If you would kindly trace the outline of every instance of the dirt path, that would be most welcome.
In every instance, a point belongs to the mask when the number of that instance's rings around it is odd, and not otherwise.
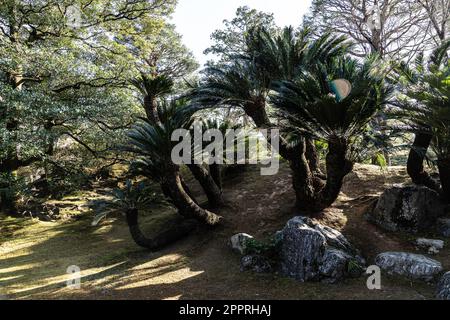
[[[2,228],[0,238],[0,294],[9,298],[72,299],[78,298],[87,299],[425,299],[433,297],[434,286],[384,277],[382,290],[373,292],[367,289],[364,278],[333,285],[314,283],[303,284],[277,275],[260,275],[239,272],[239,257],[231,252],[226,245],[229,237],[238,232],[246,232],[260,239],[267,238],[282,227],[289,218],[302,213],[293,211],[294,195],[291,189],[289,170],[285,166],[277,177],[260,177],[257,167],[228,181],[225,187],[229,206],[220,213],[227,219],[223,226],[215,230],[202,230],[159,253],[150,253],[135,246],[130,238],[123,219],[117,218],[106,221],[96,228],[90,226],[92,216],[85,212],[79,221],[66,224],[2,218],[0,222]],[[391,168],[386,173],[374,166],[358,166],[355,173],[348,178],[339,201],[321,221],[344,232],[354,244],[361,249],[370,262],[380,252],[391,250],[414,251],[407,239],[384,233],[366,222],[363,217],[364,210],[382,190],[392,184],[407,181],[404,168]],[[66,268],[75,264],[81,268],[83,276],[81,290],[66,289]],[[174,211],[164,210],[146,218],[149,233],[163,220],[175,216]],[[450,270],[450,250],[446,249],[436,257]]]

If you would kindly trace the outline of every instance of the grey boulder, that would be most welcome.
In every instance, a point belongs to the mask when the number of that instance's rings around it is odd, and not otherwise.
[[[377,256],[375,261],[376,265],[389,274],[403,276],[409,279],[416,280],[423,280],[429,282],[433,281],[443,270],[441,263],[437,261],[421,255],[399,252],[386,252]]]
[[[427,239],[423,238],[420,238],[416,240],[416,244],[418,248],[427,250],[429,254],[436,254],[440,252],[444,247],[444,241],[440,240]]]
[[[450,238],[450,219],[446,218],[440,218],[442,219],[438,219],[437,225],[438,231],[443,237]]]
[[[367,213],[366,217],[370,221],[385,230],[394,232],[401,231],[415,233],[428,230],[434,226],[438,218],[444,215],[446,210],[446,205],[441,201],[438,193],[424,186],[417,186],[395,186],[385,191],[378,201],[374,209]]]
[[[348,267],[351,262],[364,263],[363,259],[356,255],[357,251],[340,232],[331,228],[315,223],[310,219],[302,217],[295,217],[288,222],[282,233],[281,254],[281,272],[285,275],[303,282],[310,281],[317,281],[336,282],[348,276]]]
[[[436,295],[437,299],[444,300],[450,300],[450,272],[445,273],[438,284],[437,289]]]

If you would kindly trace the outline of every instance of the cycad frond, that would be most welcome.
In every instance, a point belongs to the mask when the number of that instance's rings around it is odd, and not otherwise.
[[[144,95],[155,97],[161,97],[171,93],[173,89],[174,84],[172,79],[168,77],[163,75],[155,76],[149,76],[143,73],[141,73],[140,77],[130,80],[130,83],[134,86]]]
[[[382,78],[371,73],[371,66],[375,62],[360,64],[349,58],[338,58],[328,65],[320,65],[317,72],[303,72],[293,81],[287,81],[279,82],[275,89],[276,93],[272,98],[272,103],[277,107],[280,117],[286,119],[285,126],[290,129],[312,136],[318,139],[329,140],[335,138],[343,138],[348,139],[361,133],[366,129],[368,123],[377,112],[386,104],[391,91]],[[352,90],[349,96],[340,101],[333,95],[329,83],[337,79],[347,79],[352,85]]]
[[[450,66],[449,59],[450,41],[448,41],[434,51],[426,63],[422,53],[416,61],[415,68],[411,69],[403,66],[397,69],[398,74],[406,79],[402,95],[399,99],[399,108],[394,109],[392,114],[407,125],[411,131],[418,133],[422,132],[433,135],[432,147],[437,155],[444,158],[450,156]]]
[[[175,130],[180,129],[188,129],[192,123],[192,117],[191,109],[185,105],[183,101],[164,101],[159,104],[159,111],[161,122],[160,124],[154,124],[144,119],[135,126],[128,134],[130,144],[126,147],[127,151],[134,153],[137,157],[133,162],[131,168],[135,173],[146,176],[155,180],[160,181],[163,179],[166,172],[173,169],[174,165],[171,158],[172,149],[176,143],[172,141],[172,135]]]

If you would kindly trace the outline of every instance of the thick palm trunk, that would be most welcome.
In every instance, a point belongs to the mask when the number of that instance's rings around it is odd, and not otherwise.
[[[438,165],[441,182],[442,188],[442,197],[446,202],[450,203],[450,158],[446,158],[448,159],[442,159],[438,160]]]
[[[182,177],[181,178],[182,186],[185,191],[192,200],[197,204],[199,204],[196,198],[190,188]]]
[[[342,188],[344,178],[353,170],[353,163],[347,159],[347,144],[345,141],[329,142],[329,149],[326,161],[327,167],[327,178],[325,187],[320,192],[317,198],[318,208],[322,210],[332,205],[337,199]]]
[[[430,145],[432,140],[432,136],[428,134],[421,133],[417,133],[412,147],[409,155],[407,165],[407,169],[408,173],[412,180],[414,184],[427,186],[429,188],[439,192],[440,188],[437,182],[433,180],[425,170],[424,167],[424,162],[425,156]]]
[[[298,152],[299,150],[299,155],[297,158],[293,158],[289,163],[292,170],[293,176],[293,186],[296,196],[296,207],[304,212],[309,211],[310,206],[314,203],[314,199],[315,191],[314,186],[313,175],[311,171],[306,157],[304,152],[306,147],[304,141],[299,144]]]
[[[11,216],[17,216],[18,212],[18,211],[15,200],[13,194],[9,194],[10,192],[7,187],[3,188],[0,184],[0,214],[1,213]]]
[[[209,166],[210,170],[210,174],[216,184],[221,191],[223,189],[222,176],[222,170],[221,165],[217,164],[213,164]]]
[[[148,238],[144,235],[139,226],[138,217],[139,214],[137,209],[131,209],[126,211],[126,217],[130,232],[132,237],[136,244],[140,246],[151,250],[152,251],[157,251],[167,246],[188,235],[192,231],[196,228],[197,224],[196,220],[185,220],[178,224],[173,226],[172,228],[163,232],[152,238]]]
[[[260,102],[251,103],[247,103],[247,104],[244,108],[245,113],[252,119],[258,128],[263,128],[272,126],[271,125],[270,120],[267,114],[265,106],[265,101],[258,101]]]
[[[306,149],[305,153],[310,169],[314,174],[316,177],[324,180],[326,179],[326,175],[321,171],[320,166],[320,158],[317,152],[317,151],[314,140],[310,138],[306,138]]]
[[[353,170],[353,163],[347,159],[347,145],[345,141],[329,142],[329,150],[326,161],[327,171],[327,179],[325,185],[318,185],[314,175],[310,168],[305,154],[306,150],[306,145],[304,141],[302,144],[304,151],[298,160],[292,161],[290,163],[293,170],[294,183],[294,187],[296,194],[297,206],[304,214],[313,214],[321,211],[331,206],[337,199],[341,190],[345,176]]]
[[[152,122],[150,123],[156,124],[160,123],[160,121],[158,113],[158,108],[156,98],[149,95],[144,96],[144,108],[146,113],[147,119]]]
[[[169,194],[172,201],[179,211],[180,214],[189,219],[196,219],[205,223],[209,225],[214,226],[220,222],[222,218],[216,214],[202,208],[191,198],[183,188],[181,176],[178,172],[173,172],[167,176],[166,180],[163,184],[163,189]]]
[[[224,205],[224,201],[222,192],[220,188],[216,183],[212,176],[208,171],[208,170],[201,165],[193,164],[187,166],[188,167],[197,181],[198,180],[208,199],[208,202],[211,207],[216,208]]]

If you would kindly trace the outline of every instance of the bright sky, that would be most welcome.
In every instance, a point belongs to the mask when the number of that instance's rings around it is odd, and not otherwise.
[[[202,64],[206,62],[207,57],[203,55],[203,51],[211,45],[210,36],[213,31],[222,27],[222,22],[226,19],[231,20],[235,15],[236,9],[241,6],[247,5],[251,8],[266,12],[274,13],[277,24],[281,26],[291,25],[295,26],[299,26],[302,20],[303,15],[307,12],[311,4],[311,0],[179,0],[179,4],[175,13],[173,21],[177,27],[177,31],[183,35],[183,41],[194,53],[198,61]]]

